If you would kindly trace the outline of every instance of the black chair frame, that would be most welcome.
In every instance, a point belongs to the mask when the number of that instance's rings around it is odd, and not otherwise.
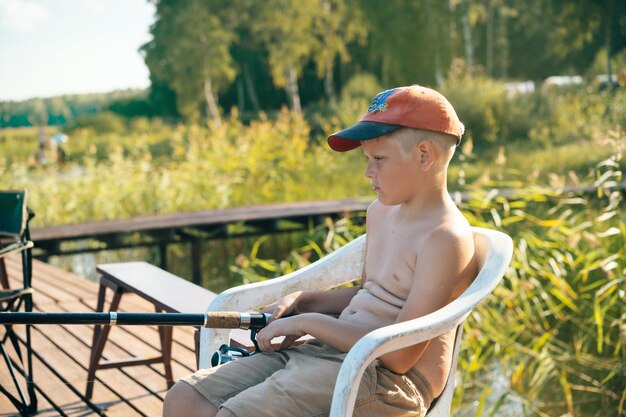
[[[32,251],[33,243],[30,239],[28,223],[34,217],[34,213],[26,207],[27,192],[23,191],[0,191],[0,242],[0,311],[5,312],[22,311],[31,312],[33,307],[32,268]],[[5,332],[0,341],[0,352],[15,388],[12,393],[2,384],[6,381],[0,381],[0,392],[8,398],[22,416],[33,415],[37,409],[37,400],[33,378],[33,352],[31,342],[31,325],[25,325],[24,340],[17,334],[12,325],[4,325]],[[11,289],[9,282],[5,261],[6,256],[19,253],[21,257],[23,282],[21,288]],[[12,357],[7,350],[10,345],[15,353]]]

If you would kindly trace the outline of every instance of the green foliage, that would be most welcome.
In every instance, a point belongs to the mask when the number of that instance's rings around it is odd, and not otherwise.
[[[321,103],[317,106],[309,106],[305,115],[311,126],[312,131],[316,134],[323,135],[337,131],[358,121],[365,112],[374,96],[383,89],[382,87],[373,75],[366,73],[362,73],[354,76],[346,85],[342,91],[339,100],[329,106]]]
[[[624,313],[626,260],[626,221],[622,191],[613,189],[622,179],[621,154],[626,148],[626,135],[618,135],[613,138],[616,155],[596,165],[596,172],[583,183],[600,187],[597,193],[575,194],[556,191],[522,179],[505,183],[490,183],[492,187],[514,187],[518,191],[508,198],[491,191],[477,189],[469,200],[460,205],[472,225],[502,230],[512,236],[515,246],[512,264],[501,286],[467,319],[459,369],[460,380],[455,397],[455,415],[507,415],[583,415],[587,416],[626,415],[622,404],[626,389],[626,326]],[[312,232],[306,244],[292,251],[285,260],[274,260],[258,256],[266,238],[259,239],[249,255],[240,255],[232,270],[240,274],[245,283],[275,277],[305,266],[364,232],[361,222],[353,223],[351,219],[343,219],[335,223],[329,221]]]
[[[21,128],[10,128],[0,129],[0,163],[9,164],[13,162],[24,163],[37,151],[38,147],[37,139],[38,137],[38,127],[23,127]],[[47,134],[51,134],[51,128],[44,129]]]
[[[541,93],[508,95],[503,82],[487,77],[479,73],[471,74],[468,68],[462,60],[456,60],[451,68],[444,86],[441,91],[452,103],[466,128],[464,139],[472,141],[476,147],[481,148],[490,147],[494,144],[507,144],[514,140],[526,140],[530,132],[543,117],[542,110],[547,104],[548,97]]]
[[[594,59],[587,72],[588,76],[595,76],[603,74],[607,75],[607,53],[606,49],[599,50]],[[626,50],[623,50],[611,56],[611,64],[613,75],[626,72]]]
[[[606,90],[598,92],[588,88],[584,89],[566,90],[561,92],[547,91],[535,124],[529,132],[529,139],[542,145],[571,143],[582,140],[596,137],[603,132],[613,129],[613,126],[624,126],[626,122],[626,90],[620,89],[612,92]]]
[[[268,61],[272,78],[275,84],[280,87],[286,86],[289,80],[291,70],[301,74],[303,66],[311,55],[317,41],[313,30],[315,14],[319,6],[319,1],[311,1],[303,3],[296,0],[268,0],[259,8],[257,18],[252,21],[252,33],[258,37],[265,46],[268,52]]]
[[[467,66],[461,61],[455,61],[441,92],[450,100],[466,127],[466,133],[463,140],[472,142],[477,149],[494,148],[494,144],[510,147],[513,141],[524,141],[526,149],[545,148],[556,145],[578,144],[593,139],[617,126],[625,126],[626,90],[622,89],[598,91],[596,87],[590,85],[572,89],[544,89],[533,93],[508,95],[503,82],[486,77],[478,73],[471,74]]]
[[[126,132],[126,127],[125,120],[120,116],[114,113],[107,111],[103,111],[96,114],[80,116],[67,127],[71,131],[77,129],[91,129],[94,133],[97,132],[101,134],[105,134],[109,133],[120,134]]]
[[[205,109],[211,118],[219,120],[219,114],[213,103],[217,100],[215,94],[226,87],[234,78],[235,73],[229,49],[235,38],[231,25],[226,18],[230,15],[231,10],[224,2],[205,0],[179,3],[176,5],[171,2],[159,2],[157,6],[157,21],[152,28],[153,39],[142,48],[146,55],[146,62],[155,78],[167,84],[176,94],[176,104],[178,112],[189,120],[194,121],[199,119],[201,109]]]
[[[152,116],[154,112],[153,107],[148,99],[142,95],[135,97],[130,97],[125,99],[117,100],[107,106],[107,110],[128,118]]]
[[[47,98],[37,98],[16,102],[12,101],[0,102],[0,128],[35,126],[39,124],[48,125],[62,125],[72,121],[77,117],[96,113],[118,102],[126,102],[139,99],[146,94],[144,90],[129,89],[107,93],[72,95],[66,95]]]
[[[333,74],[337,58],[344,63],[350,61],[349,43],[355,40],[364,41],[366,32],[362,23],[362,14],[358,8],[352,7],[354,1],[346,0],[315,0],[304,2],[296,0],[270,0],[256,6],[254,14],[255,18],[250,20],[250,29],[253,36],[260,41],[267,54],[267,62],[274,85],[285,88],[290,108],[298,113],[301,109],[298,81],[306,65],[312,61],[317,69],[317,76],[325,79],[325,91],[328,99],[334,102],[334,85]]]
[[[322,224],[312,229],[309,233],[304,244],[291,250],[286,259],[282,260],[271,259],[260,256],[260,250],[267,240],[267,236],[262,237],[256,241],[249,255],[240,254],[235,263],[230,267],[231,271],[239,275],[244,283],[256,282],[285,275],[308,265],[313,262],[334,251],[365,232],[364,213],[360,213],[355,218],[346,217],[334,222],[329,218]]]
[[[351,77],[342,90],[341,95],[341,100],[346,103],[353,101],[356,101],[363,106],[362,109],[366,109],[373,97],[383,89],[382,87],[374,75],[369,73],[361,73]]]
[[[327,147],[310,139],[308,124],[299,116],[284,112],[272,121],[257,121],[245,126],[236,120],[230,120],[220,128],[211,130],[200,126],[180,126],[173,130],[156,124],[147,132],[119,136],[113,133],[93,137],[91,129],[77,129],[71,135],[67,150],[72,164],[62,170],[52,167],[40,170],[29,167],[22,159],[0,167],[0,182],[10,188],[28,188],[33,209],[38,213],[34,226],[119,218],[156,213],[176,212],[266,203],[339,198],[346,198],[346,186],[356,195],[367,195],[367,181],[361,174],[360,155],[354,154],[340,159]]]
[[[364,23],[364,17],[360,8],[356,7],[354,0],[322,0],[319,4],[315,5],[318,12],[313,26],[315,30],[317,41],[314,46],[312,55],[317,69],[318,77],[325,78],[325,83],[327,98],[332,102],[334,98],[333,73],[336,61],[347,63],[352,59],[347,46],[355,41],[364,44],[367,33]]]
[[[581,195],[554,192],[524,184],[518,195],[507,200],[492,193],[477,194],[476,199],[464,205],[465,214],[473,225],[499,228],[512,236],[515,242],[513,263],[504,283],[467,323],[466,349],[462,353],[463,379],[469,387],[496,357],[507,374],[507,383],[498,392],[510,390],[527,411],[539,415],[560,415],[568,411],[570,415],[624,415],[620,401],[626,391],[626,368],[620,365],[626,360],[624,345],[624,290],[626,219],[623,214],[623,198],[620,191],[610,190],[622,179],[621,154],[619,150],[615,156],[599,164],[592,183],[600,188],[597,194]],[[621,136],[617,145],[623,149],[625,137]],[[488,391],[494,387],[476,387]]]
[[[474,140],[477,145],[484,141],[493,143],[498,141],[501,131],[504,127],[506,112],[506,92],[502,83],[483,76],[470,77],[467,73],[460,76],[450,76],[445,86],[441,91],[454,106],[460,119],[466,126],[466,137]]]

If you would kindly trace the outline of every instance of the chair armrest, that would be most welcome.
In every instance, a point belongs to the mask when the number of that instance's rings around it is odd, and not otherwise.
[[[4,247],[0,248],[0,258],[7,256],[14,253],[18,253],[24,250],[32,248],[35,244],[31,241],[23,242],[19,241],[10,244]]]
[[[346,244],[336,251],[307,266],[282,277],[236,287],[227,290],[218,295],[208,306],[207,311],[218,311],[222,310],[235,311],[247,311],[257,309],[272,303],[282,296],[301,290],[309,290],[326,289],[353,281],[361,277],[364,256],[365,234]],[[221,344],[228,343],[230,330],[226,329],[212,329],[202,328],[200,334],[200,341],[199,364],[200,369],[210,367],[210,356]]]
[[[10,290],[0,290],[0,302],[4,302],[16,299],[25,295],[34,293],[34,290],[31,288],[22,289],[24,288],[20,289]]]
[[[331,417],[347,416],[352,414],[361,378],[367,366],[375,359],[387,353],[420,343],[442,335],[461,324],[474,307],[463,302],[453,305],[454,302],[430,314],[411,320],[383,327],[372,331],[361,338],[349,351],[341,367],[336,381],[330,413]]]

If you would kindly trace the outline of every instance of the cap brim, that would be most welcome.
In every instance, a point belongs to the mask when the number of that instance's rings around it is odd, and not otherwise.
[[[348,151],[356,148],[360,146],[360,141],[372,139],[379,137],[394,131],[402,127],[401,125],[393,125],[367,121],[363,121],[333,134],[328,137],[328,144],[334,151],[343,152]]]

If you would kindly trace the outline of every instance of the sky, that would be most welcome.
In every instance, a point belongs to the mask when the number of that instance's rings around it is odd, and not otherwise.
[[[146,0],[0,0],[0,101],[28,99],[34,97],[48,97],[65,94],[108,92],[119,89],[149,87],[149,72],[138,49],[143,44],[150,40],[149,27],[154,21],[155,6]]]

